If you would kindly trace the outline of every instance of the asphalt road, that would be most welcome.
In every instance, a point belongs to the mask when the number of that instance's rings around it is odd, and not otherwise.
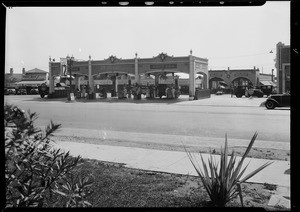
[[[68,103],[64,100],[41,100],[38,95],[14,96],[4,96],[5,102],[17,105],[26,110],[30,110],[39,114],[39,119],[35,122],[37,126],[46,126],[51,119],[56,123],[61,123],[63,128],[109,130],[109,131],[132,132],[177,135],[185,135],[216,138],[223,138],[226,132],[229,138],[240,139],[251,139],[255,131],[258,131],[260,140],[279,142],[290,142],[290,110],[286,109],[268,110],[263,107],[259,107],[259,103],[265,100],[265,98],[257,99],[253,99],[256,103],[249,106],[247,103],[247,98],[238,99],[234,98],[230,98],[230,95],[217,96],[213,95],[210,100],[184,101],[185,99],[179,102],[173,101],[159,100],[149,103],[144,100],[140,103],[133,101],[93,102],[80,102]],[[239,101],[239,105],[234,105],[235,101]]]

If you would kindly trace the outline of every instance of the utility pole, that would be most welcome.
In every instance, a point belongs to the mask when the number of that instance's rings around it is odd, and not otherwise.
[[[74,59],[73,55],[70,59],[69,54],[67,57],[67,69],[69,69],[69,74],[70,88],[69,93],[68,100],[71,100],[72,86],[72,67]]]

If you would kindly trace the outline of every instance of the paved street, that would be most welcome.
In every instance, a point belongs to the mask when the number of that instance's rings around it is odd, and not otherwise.
[[[130,100],[120,101],[114,99],[103,101],[81,102],[83,101],[68,102],[64,99],[51,100],[41,99],[37,96],[5,96],[5,101],[19,106],[25,110],[29,109],[40,114],[36,124],[41,127],[49,123],[50,119],[63,125],[62,129],[54,134],[69,137],[83,137],[82,142],[69,142],[65,139],[62,143],[58,138],[57,146],[75,155],[80,155],[85,158],[121,163],[127,167],[153,171],[165,172],[181,174],[196,175],[195,171],[191,165],[185,152],[175,151],[167,151],[155,149],[139,148],[132,146],[122,146],[122,141],[150,144],[156,143],[167,146],[178,145],[209,147],[219,147],[224,144],[224,133],[228,134],[229,146],[247,146],[255,131],[260,132],[254,146],[270,149],[290,150],[290,108],[284,108],[272,110],[268,110],[263,107],[259,107],[266,98],[232,98],[228,95],[218,96],[212,95],[212,98],[193,101],[188,101],[188,97],[182,97],[177,101],[173,100],[137,101]],[[290,161],[274,161],[270,166],[248,180],[247,182],[277,184],[277,189],[271,197],[284,199],[287,208],[290,208],[290,180],[290,175],[286,173],[290,168]],[[251,162],[244,176],[269,160],[252,158],[246,158],[246,163]],[[119,145],[97,145],[97,142],[105,140],[116,141]],[[85,143],[87,138],[97,138],[95,144]],[[206,161],[208,154],[202,154]],[[219,156],[215,154],[215,158],[218,162]]]
[[[284,142],[289,143],[290,139],[290,110],[286,108],[272,110],[268,110],[258,106],[267,98],[230,98],[230,95],[224,95],[220,96],[212,95],[210,99],[205,99],[194,101],[188,101],[188,96],[182,96],[180,100],[154,100],[150,101],[144,100],[139,101],[129,100],[103,100],[96,102],[80,102],[66,103],[65,99],[50,100],[42,99],[37,95],[28,95],[26,96],[5,96],[5,101],[19,106],[26,110],[29,109],[34,112],[39,113],[39,119],[35,122],[39,126],[44,126],[49,123],[50,118],[57,123],[61,123],[63,127],[61,131],[73,129],[73,135],[76,135],[77,129],[84,130],[96,130],[104,132],[131,133],[165,135],[192,136],[208,138],[224,141],[224,136],[226,132],[229,139],[244,139],[249,140],[256,130],[259,134],[257,140],[272,142]]]

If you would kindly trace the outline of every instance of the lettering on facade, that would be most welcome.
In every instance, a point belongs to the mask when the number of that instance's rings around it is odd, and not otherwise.
[[[177,64],[156,64],[154,65],[150,65],[150,69],[177,69]]]
[[[51,63],[51,67],[55,68],[60,67],[60,63]]]

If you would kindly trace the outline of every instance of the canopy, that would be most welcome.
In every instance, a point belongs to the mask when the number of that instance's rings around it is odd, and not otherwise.
[[[276,84],[274,82],[270,81],[260,81],[261,86],[262,85],[269,86],[275,86]]]
[[[223,82],[225,81],[221,81],[218,83],[222,86],[226,86],[224,87],[228,86],[227,83]]]
[[[20,86],[38,86],[42,84],[43,83],[47,83],[47,81],[43,80],[45,81],[24,81],[16,82],[15,85]]]

